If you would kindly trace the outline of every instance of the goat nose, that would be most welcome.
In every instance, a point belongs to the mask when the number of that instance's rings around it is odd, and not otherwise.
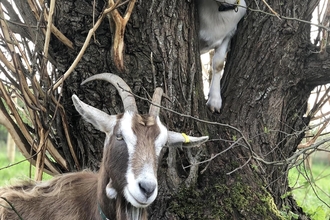
[[[148,181],[141,181],[140,183],[139,181],[139,186],[142,193],[148,198],[152,195],[155,190],[157,185],[156,184],[156,183]]]

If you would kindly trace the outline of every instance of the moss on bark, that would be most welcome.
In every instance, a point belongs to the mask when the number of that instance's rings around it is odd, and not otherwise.
[[[272,196],[261,186],[259,192],[257,192],[248,185],[244,184],[241,180],[234,183],[229,187],[220,180],[218,180],[216,184],[209,185],[209,186],[197,189],[192,187],[181,187],[175,196],[170,206],[170,210],[177,215],[178,219],[234,219],[258,219],[283,219],[273,200]]]

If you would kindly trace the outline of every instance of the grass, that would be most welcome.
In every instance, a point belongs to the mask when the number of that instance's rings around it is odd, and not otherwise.
[[[10,163],[6,155],[6,149],[4,148],[0,148],[0,186],[4,186],[8,185],[13,184],[19,180],[31,178],[32,180],[34,177],[35,167],[31,167],[29,162],[25,160],[24,156],[19,152],[16,152],[15,160],[12,165]],[[43,179],[49,179],[52,177],[49,175],[44,173],[43,175]]]
[[[313,164],[311,171],[304,168],[303,164],[297,167],[290,170],[289,175],[289,183],[293,190],[292,193],[298,204],[298,205],[302,207],[305,213],[306,213],[310,216],[312,220],[319,220],[330,219],[330,168],[328,164],[327,165],[318,163]]]

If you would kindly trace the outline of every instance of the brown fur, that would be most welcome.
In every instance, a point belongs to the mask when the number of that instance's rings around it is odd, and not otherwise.
[[[93,173],[87,171],[60,175],[47,182],[26,182],[16,186],[0,188],[0,197],[6,198],[17,211],[23,220],[31,220],[48,219],[61,220],[65,219],[76,220],[100,220],[101,216],[98,209],[98,204],[108,219],[115,220],[126,220],[147,219],[147,210],[136,208],[127,203],[122,193],[123,189],[126,184],[125,174],[127,170],[127,164],[128,154],[125,141],[117,140],[116,135],[119,126],[115,126],[113,134],[104,150],[104,154],[99,173]],[[159,135],[160,131],[154,118],[149,116],[144,116],[136,115],[133,119],[133,131],[137,138],[137,144],[135,152],[133,156],[133,173],[139,173],[143,167],[144,162],[153,161],[152,165],[155,175],[157,172],[157,158],[154,147],[155,138]],[[13,211],[5,200],[0,199],[0,220],[14,220],[19,219],[18,215]],[[115,179],[113,187],[117,190],[118,194],[116,199],[110,199],[106,196],[105,189],[110,180]],[[119,121],[122,116],[118,116]]]
[[[0,197],[6,198],[17,211],[20,216],[25,220],[37,220],[42,219],[63,220],[67,219],[74,220],[101,220],[101,216],[98,210],[97,204],[99,204],[106,217],[112,220],[117,219],[119,220],[134,219],[129,217],[133,211],[138,212],[141,220],[147,220],[147,213],[145,209],[138,209],[128,204],[122,195],[118,195],[117,200],[110,200],[105,194],[104,190],[109,181],[105,178],[100,177],[106,176],[105,171],[102,166],[99,174],[85,171],[60,175],[46,182],[26,182],[15,186],[0,188]],[[20,220],[19,216],[11,209],[9,204],[4,200],[0,198],[0,220]],[[129,216],[126,216],[126,209]]]
[[[21,185],[3,188],[0,188],[0,196],[5,198],[12,204],[19,214],[24,220],[49,219],[89,219],[100,219],[97,210],[96,194],[98,175],[91,172],[81,172],[77,173],[71,173],[58,176],[47,182],[36,183],[32,182],[28,182]],[[8,203],[4,200],[0,198],[0,220],[14,220],[19,219],[18,215],[10,208]]]
[[[160,132],[159,128],[157,125],[154,117],[146,116],[141,116],[135,118],[132,128],[134,133],[137,137],[137,142],[136,149],[134,153],[132,161],[134,174],[136,175],[140,173],[143,166],[147,161],[153,161],[154,163],[152,164],[155,175],[157,168],[157,158],[155,152],[155,145],[154,145],[156,138]],[[140,126],[144,124],[146,126]]]

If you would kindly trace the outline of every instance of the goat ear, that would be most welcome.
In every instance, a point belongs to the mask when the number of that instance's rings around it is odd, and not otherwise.
[[[180,146],[188,148],[198,146],[207,141],[209,138],[208,136],[196,137],[189,136],[183,133],[173,132],[174,131],[169,131],[168,134],[168,145],[171,146]]]
[[[76,109],[79,113],[86,121],[90,123],[97,129],[103,132],[107,133],[111,133],[113,128],[115,125],[117,120],[117,116],[115,115],[109,115],[104,112],[89,105],[88,105],[80,100],[76,95],[72,96],[73,103]]]

